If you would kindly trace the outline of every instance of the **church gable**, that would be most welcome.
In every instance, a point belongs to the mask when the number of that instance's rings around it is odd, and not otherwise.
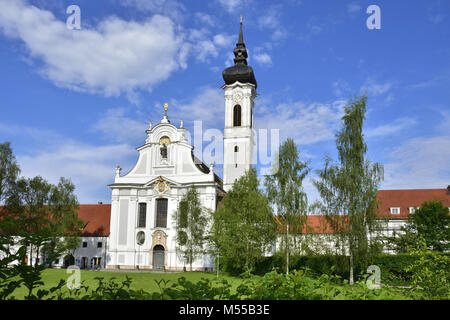
[[[120,175],[120,168],[117,169],[115,183],[110,186],[126,184],[137,184],[144,185],[160,176],[166,177],[170,177],[178,183],[215,182],[210,176],[210,168],[193,156],[193,146],[189,145],[186,137],[187,131],[183,126],[183,120],[178,128],[170,122],[166,113],[160,123],[155,126],[150,123],[149,128],[146,130],[147,138],[144,145],[138,148],[139,156],[135,166],[125,175]]]

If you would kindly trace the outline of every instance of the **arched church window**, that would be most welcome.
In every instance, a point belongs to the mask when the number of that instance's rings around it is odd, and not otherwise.
[[[237,146],[234,147],[234,152],[239,152],[239,147]]]
[[[236,105],[234,106],[233,115],[233,126],[241,126],[241,107],[240,105]]]

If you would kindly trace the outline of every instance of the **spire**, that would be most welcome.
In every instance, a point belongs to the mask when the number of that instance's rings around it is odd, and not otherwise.
[[[234,60],[235,64],[243,64],[247,65],[247,63],[246,59],[248,56],[246,48],[243,40],[242,21],[242,16],[241,14],[240,25],[240,31],[239,33],[238,42],[233,52],[235,56]]]
[[[253,69],[248,65],[247,61],[248,55],[245,44],[243,39],[242,16],[241,14],[240,21],[240,30],[237,43],[233,51],[235,57],[234,60],[235,65],[228,68],[224,70],[222,74],[224,80],[226,84],[232,84],[238,81],[242,83],[249,83],[254,84],[256,89],[257,83],[254,74]]]
[[[238,40],[238,44],[244,44],[243,40],[243,36],[242,25],[243,17],[241,14],[240,19],[240,31]]]

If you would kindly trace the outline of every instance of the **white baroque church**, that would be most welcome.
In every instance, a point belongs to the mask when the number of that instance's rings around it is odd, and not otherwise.
[[[187,130],[183,126],[183,121],[179,127],[171,123],[167,114],[167,104],[165,104],[165,113],[161,121],[154,126],[150,123],[145,144],[137,148],[139,157],[133,169],[125,175],[121,175],[121,167],[117,167],[114,183],[108,186],[112,189],[109,242],[107,250],[106,267],[124,269],[150,269],[181,270],[185,265],[185,259],[177,252],[175,227],[172,214],[177,211],[180,200],[190,187],[195,186],[199,194],[201,203],[204,208],[214,210],[226,191],[230,189],[235,181],[252,166],[254,142],[253,126],[254,102],[257,85],[252,68],[247,65],[247,53],[243,38],[241,21],[239,37],[234,51],[235,65],[224,70],[223,74],[225,98],[224,154],[223,181],[215,174],[213,165],[206,165],[194,156],[193,149],[186,137]],[[193,263],[193,268],[197,270],[214,269],[214,258],[206,255]]]
[[[188,143],[187,134],[182,121],[179,127],[171,123],[167,114],[167,104],[161,121],[154,126],[150,123],[145,144],[137,148],[139,155],[136,165],[126,174],[121,175],[121,168],[117,166],[114,183],[108,186],[112,189],[112,204],[81,204],[77,215],[86,223],[82,232],[81,241],[82,245],[71,254],[60,258],[52,263],[52,267],[66,267],[74,265],[84,268],[178,270],[183,270],[187,262],[177,249],[173,214],[178,210],[179,202],[190,187],[195,186],[199,194],[202,206],[206,209],[215,210],[219,202],[237,179],[245,173],[254,163],[255,138],[254,133],[254,113],[257,83],[252,68],[247,65],[248,54],[243,40],[242,25],[241,21],[238,42],[234,50],[235,64],[223,71],[225,105],[223,181],[214,173],[214,166],[205,164],[195,157],[193,151],[194,147]],[[384,225],[382,232],[391,235],[405,225],[409,215],[425,201],[433,199],[442,200],[445,206],[450,207],[450,186],[443,189],[423,189],[379,190],[378,194],[379,206],[377,216]],[[335,233],[326,222],[325,216],[313,215],[307,218],[308,229],[297,236],[312,236],[319,241],[318,253],[323,251],[322,241],[330,245],[328,249],[334,249]],[[210,270],[214,268],[214,257],[205,255],[192,263],[194,270]],[[42,263],[46,257],[28,251],[27,264]]]

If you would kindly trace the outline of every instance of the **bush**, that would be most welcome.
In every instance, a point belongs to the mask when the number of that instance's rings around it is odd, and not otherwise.
[[[321,255],[316,255],[312,256],[294,256],[290,257],[291,264],[289,269],[292,271],[308,268],[315,277],[320,277],[321,275],[338,276],[348,280],[349,274],[349,258],[345,256]],[[400,285],[401,284],[410,284],[412,280],[412,272],[406,270],[406,268],[414,263],[419,257],[409,254],[398,254],[394,255],[384,254],[374,258],[371,264],[377,265],[381,271],[381,278],[384,283]],[[275,269],[281,272],[285,271],[285,257],[281,255],[277,254],[269,257],[263,257],[258,260],[253,271],[254,274],[261,276]],[[367,272],[362,266],[355,266],[354,274],[361,280]],[[242,271],[229,268],[226,271],[234,275],[239,275]],[[443,254],[449,257],[450,254]]]
[[[374,264],[380,267],[381,273],[382,281],[392,284],[409,284],[411,281],[411,272],[406,271],[406,268],[412,264],[417,260],[417,257],[409,254],[403,254],[389,255],[388,254],[379,256],[375,259]]]
[[[412,278],[413,291],[421,293],[427,299],[450,299],[450,256],[447,254],[443,254],[429,249],[423,241],[423,246],[412,252],[417,258],[414,263],[407,267],[406,270],[412,273]]]

